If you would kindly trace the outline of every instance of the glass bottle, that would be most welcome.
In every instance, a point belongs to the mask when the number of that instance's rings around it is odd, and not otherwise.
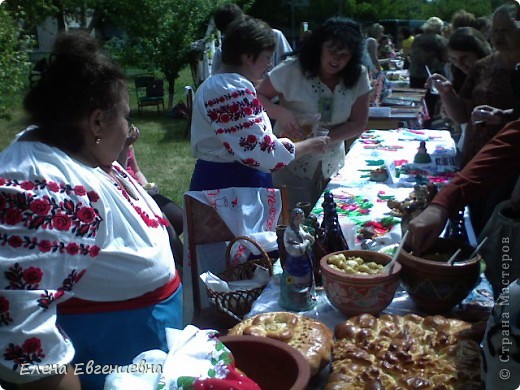
[[[329,191],[324,194],[324,200],[322,204],[324,215],[321,227],[324,231],[324,235],[325,235],[323,244],[324,248],[328,254],[334,252],[348,250],[349,248],[340,226],[335,201],[334,203],[333,194]]]

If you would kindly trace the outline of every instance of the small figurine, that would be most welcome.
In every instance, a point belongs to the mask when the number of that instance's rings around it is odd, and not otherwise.
[[[392,209],[391,213],[394,215],[402,218],[401,223],[401,228],[403,235],[407,228],[409,222],[426,208],[437,192],[437,187],[432,183],[425,185],[416,184],[413,191],[409,195],[407,198],[400,202],[392,199],[387,201],[387,206]]]
[[[389,177],[387,169],[383,166],[370,171],[370,181],[380,182],[384,182],[389,179],[387,178]]]
[[[431,158],[427,151],[425,141],[420,141],[420,144],[417,152],[414,158],[414,163],[420,164],[424,164],[431,163]]]
[[[308,310],[315,305],[314,292],[313,262],[312,245],[314,242],[314,237],[303,229],[302,225],[304,218],[304,214],[303,210],[299,208],[294,208],[291,213],[291,221],[285,230],[284,237],[284,242],[287,255],[280,284],[280,306],[285,309],[295,311],[301,311]]]

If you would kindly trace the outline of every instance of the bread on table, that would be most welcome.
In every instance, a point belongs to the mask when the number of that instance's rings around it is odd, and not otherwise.
[[[334,332],[336,338],[333,355],[332,369],[326,390],[386,389],[427,389],[438,390],[461,389],[481,389],[479,341],[482,335],[481,329],[461,320],[446,318],[440,315],[425,317],[413,314],[403,316],[384,314],[377,318],[368,314],[363,314],[336,325]]]
[[[327,326],[320,321],[296,314],[288,312],[272,312],[270,313],[258,314],[239,323],[229,330],[229,335],[250,335],[273,338],[285,342],[299,351],[305,356],[311,367],[311,376],[315,375],[324,367],[329,364],[332,356],[333,338],[333,333]]]

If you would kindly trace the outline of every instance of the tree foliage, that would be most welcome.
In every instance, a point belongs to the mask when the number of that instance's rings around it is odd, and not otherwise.
[[[110,41],[110,48],[120,61],[129,66],[161,72],[169,83],[170,104],[173,98],[175,80],[182,69],[196,58],[192,43],[203,38],[211,15],[216,7],[231,0],[142,0],[138,1],[118,0],[9,0],[0,6],[0,34],[7,36],[0,44],[0,51],[10,53],[2,55],[0,73],[0,92],[14,89],[19,83],[8,82],[6,87],[2,74],[9,74],[9,80],[13,80],[12,76],[25,71],[26,59],[22,56],[24,40],[19,41],[20,32],[15,21],[23,20],[25,32],[33,32],[36,26],[48,16],[55,16],[63,29],[65,17],[73,15],[79,21],[82,27],[97,27],[99,31],[105,31],[108,25],[114,27],[119,31],[118,37]],[[284,30],[297,37],[300,21],[308,21],[312,28],[331,16],[341,14],[364,22],[385,19],[426,19],[431,16],[438,16],[448,22],[455,11],[464,9],[478,16],[489,15],[503,0],[289,0],[235,0],[247,13],[265,20],[274,27]],[[94,11],[91,26],[85,24],[87,11]],[[13,51],[20,51],[15,56]],[[18,69],[14,72],[7,69]]]
[[[0,6],[0,118],[9,118],[9,110],[14,102],[12,99],[25,83],[27,79],[30,64],[28,60],[27,50],[30,44],[30,40],[21,34],[19,25],[8,12],[5,7]]]

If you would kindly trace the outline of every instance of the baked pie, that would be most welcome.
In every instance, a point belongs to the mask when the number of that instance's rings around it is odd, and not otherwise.
[[[336,326],[334,332],[336,340],[334,345],[332,366],[326,390],[383,389],[387,390],[422,389],[442,390],[457,389],[482,389],[480,370],[481,358],[479,344],[483,328],[457,319],[450,319],[439,315],[424,317],[413,314],[401,316],[397,315],[383,314],[377,318],[369,314],[364,314],[352,318]]]

